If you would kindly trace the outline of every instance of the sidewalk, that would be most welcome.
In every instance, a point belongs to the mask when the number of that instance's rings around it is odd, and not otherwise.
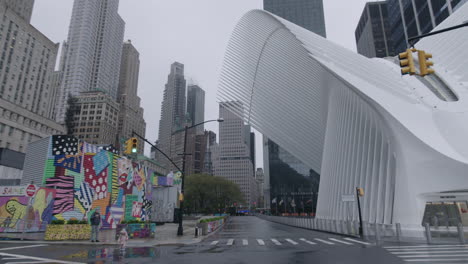
[[[156,227],[155,238],[143,239],[129,239],[126,247],[147,247],[160,245],[191,244],[201,242],[204,237],[202,236],[195,238],[195,227],[198,220],[183,220],[184,236],[177,236],[178,224],[168,223]],[[113,230],[102,230],[99,235],[99,242],[95,242],[80,240],[54,241],[44,241],[44,233],[27,233],[23,234],[19,233],[0,233],[0,243],[8,243],[12,244],[19,243],[45,243],[50,244],[73,245],[118,245],[117,241],[115,241],[115,229]],[[20,239],[24,237],[24,241]]]

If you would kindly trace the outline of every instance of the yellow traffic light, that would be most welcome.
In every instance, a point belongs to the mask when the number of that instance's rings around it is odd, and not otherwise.
[[[432,54],[431,54],[421,50],[422,51],[418,51],[418,56],[420,68],[420,76],[424,76],[430,74],[434,74],[435,72],[435,70],[430,68],[429,67],[434,65],[432,61],[428,61],[428,59],[432,58]]]
[[[133,137],[129,139],[125,142],[125,148],[124,152],[125,154],[129,154],[136,153],[138,149],[138,139],[135,137]]]
[[[401,70],[402,75],[408,74],[413,75],[416,73],[416,70],[412,53],[414,51],[411,49],[407,49],[406,51],[399,54],[399,55]]]

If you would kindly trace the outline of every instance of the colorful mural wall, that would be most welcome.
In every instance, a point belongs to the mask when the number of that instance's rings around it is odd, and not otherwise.
[[[103,217],[103,228],[114,228],[124,220],[151,220],[154,210],[152,210],[153,202],[151,201],[153,186],[158,184],[166,186],[173,183],[173,179],[159,179],[158,174],[151,169],[140,165],[127,158],[108,151],[102,150],[95,146],[71,136],[59,135],[50,137],[44,171],[33,181],[54,192],[54,201],[51,207],[50,219],[59,219],[68,220],[72,219],[83,220],[88,220],[94,211],[99,211]],[[25,201],[19,200],[11,203],[23,210]],[[48,204],[46,198],[42,198],[44,204]],[[33,160],[36,157],[28,157]]]
[[[54,206],[55,190],[52,189],[40,188],[32,198],[25,195],[21,196],[4,196],[0,197],[0,232],[17,232],[25,230],[29,232],[40,231],[45,231],[45,228],[52,218],[52,214]]]

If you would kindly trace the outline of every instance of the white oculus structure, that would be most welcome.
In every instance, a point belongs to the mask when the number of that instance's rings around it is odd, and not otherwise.
[[[265,11],[254,10],[247,13],[236,26],[228,45],[220,78],[218,96],[219,102],[240,101],[246,108],[242,111],[232,110],[259,131],[321,174],[316,218],[330,221],[358,220],[356,202],[351,208],[342,200],[343,194],[354,194],[356,186],[364,188],[365,195],[360,199],[364,222],[390,225],[398,223],[407,234],[422,236],[424,211],[427,202],[467,201],[468,190],[468,27],[462,28],[426,38],[417,43],[416,48],[433,54],[436,74],[431,76],[401,76],[397,58],[367,58],[333,43],[320,36]],[[433,30],[438,30],[463,23],[468,16],[468,5],[464,5]]]

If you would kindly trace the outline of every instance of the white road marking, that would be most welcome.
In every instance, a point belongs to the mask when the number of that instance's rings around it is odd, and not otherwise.
[[[235,239],[229,239],[227,243],[227,245],[231,246],[232,244],[233,246],[234,240]]]
[[[272,242],[277,245],[282,245],[279,241],[275,239],[271,239]]]
[[[329,238],[330,240],[341,243],[348,245],[354,245],[352,243],[348,242],[333,238]]]
[[[389,249],[401,249],[418,248],[432,248],[447,247],[451,247],[449,248],[456,247],[464,247],[468,248],[468,245],[418,245],[414,246],[387,246],[382,248]]]
[[[390,249],[386,249],[387,251],[392,252],[415,251],[413,252],[422,251],[441,250],[451,250],[449,249],[458,250],[468,250],[468,247],[433,247],[435,248],[430,247],[428,248],[406,248]]]
[[[297,245],[298,243],[288,238],[284,240],[286,240],[286,241],[294,245]]]
[[[0,248],[1,251],[6,250],[12,250],[19,249],[28,248],[37,247],[48,246],[45,244],[37,244],[39,245],[34,245],[22,246],[16,247],[4,248]]]
[[[214,241],[209,245],[217,245],[219,242],[220,241]]]
[[[14,254],[12,254],[0,252],[0,256],[13,257],[24,259],[28,259],[46,262],[47,263],[69,264],[83,264],[85,263],[78,262],[74,262],[58,260],[52,259],[42,258],[30,256]],[[15,262],[11,262],[9,263],[13,263]]]
[[[44,261],[25,261],[23,262],[7,262],[4,264],[30,264],[45,263],[50,263],[47,261],[48,262]]]
[[[397,257],[404,258],[413,258],[430,257],[468,257],[468,254],[452,254],[448,255],[440,254],[427,254],[425,255],[421,255],[403,256],[399,256]]]
[[[317,244],[304,238],[300,238],[299,240],[300,240],[307,243],[312,245],[316,245]]]
[[[346,240],[362,244],[367,245],[373,245],[370,243],[366,242],[353,239],[349,238],[343,238]]]
[[[464,251],[456,250],[452,250],[454,251],[449,250],[439,251],[441,250],[438,250],[434,251],[418,251],[400,252],[389,252],[396,255],[409,255],[413,254],[417,255],[418,254],[424,254],[433,253],[437,254],[450,253],[468,253],[468,250],[462,250]]]
[[[243,238],[242,243],[244,246],[248,245],[248,240],[247,239],[244,239]]]
[[[317,238],[313,238],[316,240],[326,244],[333,245],[335,244],[332,242],[331,242]]]
[[[427,258],[425,259],[415,259],[403,260],[406,262],[442,262],[444,264],[449,264],[451,263],[447,262],[447,259],[439,259]],[[464,258],[459,258],[461,259],[450,259],[450,261],[465,261],[468,259]],[[459,262],[458,262],[456,263],[461,263]]]
[[[265,245],[265,242],[261,239],[257,239],[258,244],[261,245]]]

